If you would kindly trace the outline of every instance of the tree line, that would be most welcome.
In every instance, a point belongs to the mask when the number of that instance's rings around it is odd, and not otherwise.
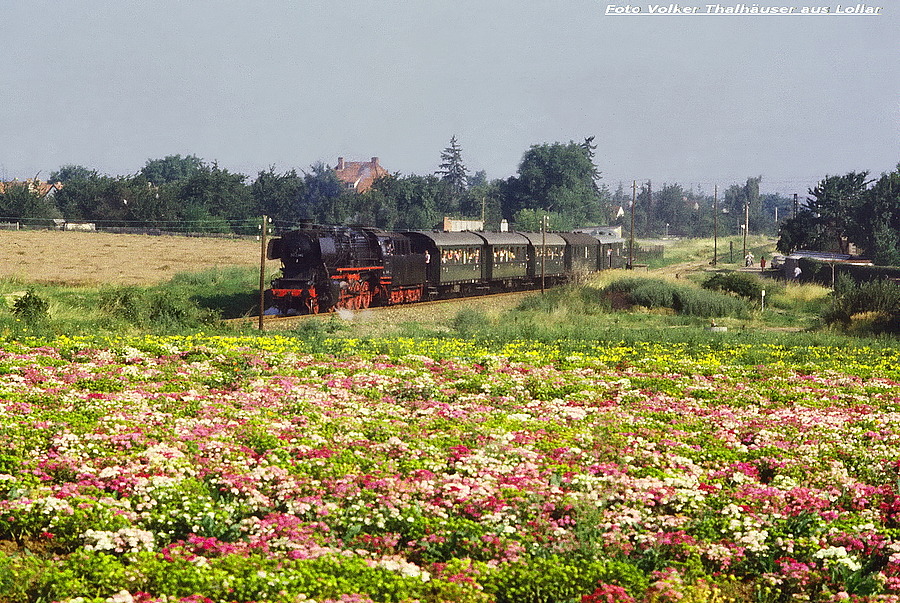
[[[803,207],[793,216],[781,225],[777,247],[784,254],[800,249],[833,251],[850,254],[852,245],[879,265],[900,265],[900,163],[894,171],[882,174],[878,179],[870,178],[868,171],[852,172],[839,176],[827,176],[811,189]]]
[[[445,217],[484,219],[487,226],[498,228],[502,219],[530,228],[539,214],[550,213],[556,229],[603,223],[608,219],[610,198],[594,162],[592,141],[534,145],[524,155],[517,175],[507,179],[489,181],[484,171],[471,174],[463,162],[462,150],[455,137],[441,154],[436,172],[422,176],[394,173],[377,179],[371,188],[361,193],[341,181],[335,170],[319,161],[307,170],[276,171],[274,167],[259,172],[254,180],[192,156],[173,155],[148,161],[136,175],[108,176],[80,165],[67,165],[51,173],[48,181],[64,185],[52,196],[44,197],[25,186],[9,186],[0,195],[0,220],[45,221],[56,219],[91,222],[103,227],[130,226],[213,232],[240,232],[254,229],[260,215],[266,214],[285,227],[309,220],[324,224],[363,224],[388,229],[431,229]]]
[[[363,224],[391,230],[432,229],[445,217],[484,219],[486,229],[498,229],[503,219],[519,230],[538,230],[543,216],[549,217],[549,229],[562,230],[594,225],[620,224],[630,229],[632,187],[620,184],[614,193],[604,182],[596,163],[594,139],[533,145],[524,153],[515,175],[490,181],[484,171],[472,173],[466,168],[461,147],[454,136],[440,154],[435,172],[423,175],[393,173],[376,180],[371,188],[361,193],[345,185],[332,168],[319,161],[305,170],[278,171],[272,166],[252,179],[191,155],[174,155],[149,160],[136,175],[110,176],[80,165],[66,165],[50,174],[49,181],[64,184],[53,196],[43,197],[23,186],[8,186],[0,195],[0,221],[45,222],[53,218],[97,223],[98,227],[130,226],[173,231],[255,233],[259,215],[270,215],[282,229],[307,220],[324,224]],[[636,236],[712,236],[715,206],[719,208],[719,235],[740,234],[747,206],[751,232],[776,233],[775,212],[787,215],[793,201],[780,195],[760,195],[760,176],[722,190],[715,201],[711,191],[688,189],[680,184],[641,182],[635,193],[634,219]]]

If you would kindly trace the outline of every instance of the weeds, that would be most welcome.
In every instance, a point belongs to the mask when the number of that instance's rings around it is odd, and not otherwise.
[[[735,272],[718,272],[710,276],[704,280],[701,286],[705,289],[712,291],[729,292],[748,300],[759,300],[764,287],[761,281],[757,276],[745,273]]]
[[[740,299],[714,292],[695,288],[689,285],[679,284],[657,279],[626,278],[612,283],[603,290],[606,295],[622,297],[632,305],[642,306],[649,309],[668,308],[681,315],[702,317],[706,318],[731,316],[736,317],[747,317],[748,311],[746,303]]]
[[[15,300],[12,310],[14,315],[30,325],[35,325],[46,322],[50,319],[49,308],[49,303],[44,299],[35,293],[34,288],[29,288],[24,295]]]
[[[842,274],[837,281],[831,305],[822,316],[826,323],[839,325],[843,328],[858,333],[870,333],[877,334],[888,333],[895,334],[900,333],[900,284],[886,279],[881,279],[868,282],[857,283]]]

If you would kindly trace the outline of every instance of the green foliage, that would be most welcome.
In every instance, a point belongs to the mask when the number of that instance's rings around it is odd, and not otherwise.
[[[630,563],[601,560],[567,560],[554,555],[544,558],[534,558],[500,566],[483,580],[486,592],[494,596],[497,603],[553,603],[576,600],[594,591],[598,582],[617,584],[633,594],[641,595],[647,589],[648,583],[644,574]]]
[[[62,217],[53,198],[49,196],[41,196],[39,192],[32,187],[30,183],[23,182],[6,186],[4,191],[0,192],[0,216],[5,221],[11,219],[20,221],[27,225],[38,226],[53,226],[52,219]]]
[[[462,151],[455,135],[451,137],[449,146],[442,151],[441,156],[441,163],[437,172],[444,184],[448,187],[451,194],[457,197],[466,191],[468,184],[468,171],[462,159]]]
[[[479,331],[482,330],[490,324],[489,318],[483,311],[466,308],[458,312],[451,321],[451,328],[459,335],[463,337],[470,337],[474,335]]]
[[[159,185],[188,179],[199,171],[204,165],[202,160],[193,155],[183,157],[179,154],[167,156],[161,159],[153,159],[146,162],[140,173],[148,181],[154,185]]]
[[[866,233],[871,231],[871,216],[866,216],[865,203],[867,195],[866,182],[869,173],[865,171],[860,173],[852,172],[842,176],[827,176],[811,190],[807,203],[809,211],[816,216],[817,221],[824,226],[831,244],[843,253],[848,253],[847,241],[863,242],[867,237]]]
[[[855,330],[868,331],[876,333],[900,333],[900,284],[886,279],[882,279],[859,283],[842,275],[837,280],[831,305],[822,316],[826,323],[838,324],[845,328],[854,327],[854,321],[859,321]]]
[[[254,210],[257,214],[267,215],[277,222],[296,222],[304,218],[312,218],[312,208],[305,205],[306,185],[304,179],[294,169],[278,175],[271,166],[268,171],[261,171],[250,187],[250,193],[253,200]]]
[[[705,317],[719,317],[730,316],[741,317],[747,315],[747,307],[745,302],[730,296],[695,288],[689,285],[682,285],[656,279],[626,278],[613,282],[603,290],[609,298],[617,294],[625,297],[626,301],[632,305],[637,305],[652,309],[657,308],[669,308],[682,315]]]
[[[811,211],[804,209],[794,216],[784,221],[779,230],[779,239],[775,248],[782,253],[788,254],[800,249],[824,249],[827,245],[825,227]]]
[[[33,288],[29,288],[26,293],[15,301],[12,308],[13,314],[28,324],[33,325],[43,323],[50,319],[49,308],[49,303],[35,292]]]
[[[519,304],[517,310],[525,312],[558,313],[568,315],[586,315],[601,314],[610,311],[610,304],[597,288],[585,285],[571,284],[565,286],[548,289],[544,294],[528,296]]]
[[[722,208],[727,209],[728,213],[720,217],[720,227],[724,228],[724,232],[732,234],[742,234],[742,227],[747,219],[749,223],[749,232],[759,232],[763,227],[761,198],[759,192],[759,185],[763,177],[759,176],[747,179],[744,185],[733,185],[724,191]]]
[[[595,180],[599,175],[593,163],[591,149],[587,146],[570,141],[566,144],[559,143],[534,145],[526,152],[519,166],[518,175],[507,180],[507,186],[505,214],[510,217],[523,209],[553,211],[563,216],[565,222],[572,225],[594,223],[607,220],[601,209],[603,202]]]
[[[754,301],[759,300],[764,289],[763,285],[759,278],[754,275],[737,272],[720,272],[712,275],[705,279],[701,286],[705,289],[713,291],[723,291],[733,293],[743,298]]]
[[[820,250],[837,249],[844,253],[849,252],[848,241],[863,249],[878,265],[891,265],[900,263],[900,238],[896,235],[900,228],[900,164],[894,171],[883,175],[869,188],[868,172],[853,172],[840,176],[827,176],[811,189],[806,208],[784,223],[779,234],[778,250],[784,253],[803,248]]]
[[[203,326],[213,324],[218,320],[218,313],[211,309],[200,307],[185,290],[173,287],[155,288],[143,288],[132,286],[112,287],[100,292],[100,310],[109,317],[139,328],[150,328],[162,331]]]

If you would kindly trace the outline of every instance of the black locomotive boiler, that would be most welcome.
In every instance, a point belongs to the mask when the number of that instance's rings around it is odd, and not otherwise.
[[[451,232],[418,231],[392,232],[368,227],[318,226],[307,225],[270,240],[267,258],[282,260],[282,275],[274,280],[267,294],[269,313],[292,314],[312,314],[340,309],[352,310],[435,299],[539,288],[542,282],[551,286],[572,278],[575,274],[592,272],[621,265],[621,245],[581,233],[484,232],[477,231]]]

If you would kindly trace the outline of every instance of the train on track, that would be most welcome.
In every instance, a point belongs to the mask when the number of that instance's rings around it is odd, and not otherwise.
[[[343,309],[357,310],[370,307],[550,287],[584,274],[622,266],[625,262],[622,239],[595,236],[584,232],[488,232],[474,231],[452,232],[424,231],[391,232],[369,227],[321,226],[309,224],[270,239],[266,258],[281,260],[281,275],[273,280],[266,294],[266,313],[285,315],[314,314]]]

